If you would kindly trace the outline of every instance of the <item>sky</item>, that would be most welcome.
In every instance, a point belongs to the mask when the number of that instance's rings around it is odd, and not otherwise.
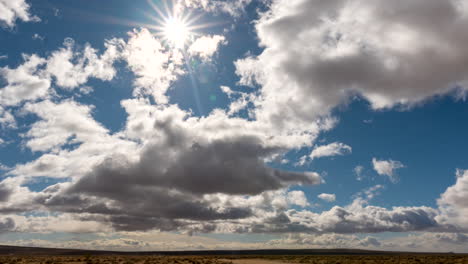
[[[325,0],[112,0],[0,0],[0,244],[12,245],[136,251],[165,250],[311,248],[355,248],[377,250],[468,252],[468,162],[465,151],[468,147],[467,96],[468,88],[468,0],[397,0],[393,1]]]

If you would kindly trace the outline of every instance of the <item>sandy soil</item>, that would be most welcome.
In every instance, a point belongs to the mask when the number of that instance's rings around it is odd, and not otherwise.
[[[226,260],[228,259],[224,260],[228,262],[232,261],[233,264],[288,264],[288,263],[280,261],[271,260],[259,259],[236,259],[230,260],[232,259]]]

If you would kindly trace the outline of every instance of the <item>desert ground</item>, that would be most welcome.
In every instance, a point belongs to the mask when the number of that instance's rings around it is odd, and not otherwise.
[[[285,264],[283,263],[296,264],[304,263],[311,264],[360,264],[364,263],[369,264],[388,264],[393,263],[410,264],[414,263],[423,264],[440,264],[444,263],[455,264],[468,264],[468,255],[442,254],[444,255],[429,255],[415,254],[413,255],[378,255],[374,256],[364,255],[344,255],[284,256],[156,256],[158,255],[150,256],[107,255],[95,256],[90,255],[78,256],[18,256],[13,255],[7,256],[0,256],[0,264]]]

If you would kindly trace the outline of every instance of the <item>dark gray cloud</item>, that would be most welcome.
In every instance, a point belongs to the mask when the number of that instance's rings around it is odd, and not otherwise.
[[[228,207],[215,206],[202,197],[207,194],[254,195],[267,191],[280,189],[293,184],[320,184],[320,177],[315,174],[288,172],[269,168],[263,160],[279,150],[264,148],[258,139],[251,137],[242,137],[219,140],[204,144],[194,143],[185,148],[186,138],[178,132],[167,131],[167,136],[162,144],[151,144],[142,151],[139,160],[133,163],[121,156],[109,158],[75,183],[67,185],[52,187],[36,200],[54,211],[77,213],[87,213],[110,216],[104,220],[110,221],[117,230],[142,230],[158,228],[165,230],[173,230],[184,225],[182,220],[209,221],[247,218],[253,214],[250,208],[240,208],[235,203]]]
[[[8,217],[5,217],[7,218],[0,219],[0,233],[2,233],[12,231],[14,230],[15,226],[16,225],[14,220],[12,218]]]
[[[316,175],[305,173],[299,173],[283,171],[270,168],[266,165],[264,159],[278,150],[263,147],[258,139],[250,137],[241,137],[233,139],[219,140],[206,144],[193,143],[188,149],[181,149],[170,145],[153,145],[146,148],[142,153],[137,163],[128,163],[123,157],[111,158],[95,168],[92,172],[78,181],[71,190],[75,192],[85,192],[100,196],[101,194],[112,199],[121,192],[130,191],[134,188],[143,189],[151,187],[163,187],[177,190],[190,194],[197,195],[218,193],[231,194],[248,194],[253,195],[269,190],[274,190],[294,184],[320,184],[320,178]],[[169,152],[180,152],[170,158]]]
[[[12,191],[9,187],[4,185],[5,184],[0,184],[0,202],[4,202],[8,201],[8,200],[12,193]]]

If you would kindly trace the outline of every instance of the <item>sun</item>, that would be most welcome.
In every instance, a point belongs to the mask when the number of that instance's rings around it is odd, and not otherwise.
[[[166,19],[163,25],[163,36],[169,44],[175,48],[180,49],[184,48],[185,45],[189,39],[192,33],[191,34],[190,28],[184,20],[180,18],[175,17],[171,17]]]
[[[200,24],[196,22],[201,18],[201,15],[194,16],[194,15],[186,10],[183,6],[177,5],[178,1],[173,0],[168,2],[168,0],[162,0],[157,4],[151,0],[147,1],[156,13],[157,14],[145,14],[154,20],[156,24],[147,26],[150,28],[156,30],[155,35],[161,37],[168,46],[179,50],[183,49],[198,35],[197,30],[210,26],[209,24]]]

